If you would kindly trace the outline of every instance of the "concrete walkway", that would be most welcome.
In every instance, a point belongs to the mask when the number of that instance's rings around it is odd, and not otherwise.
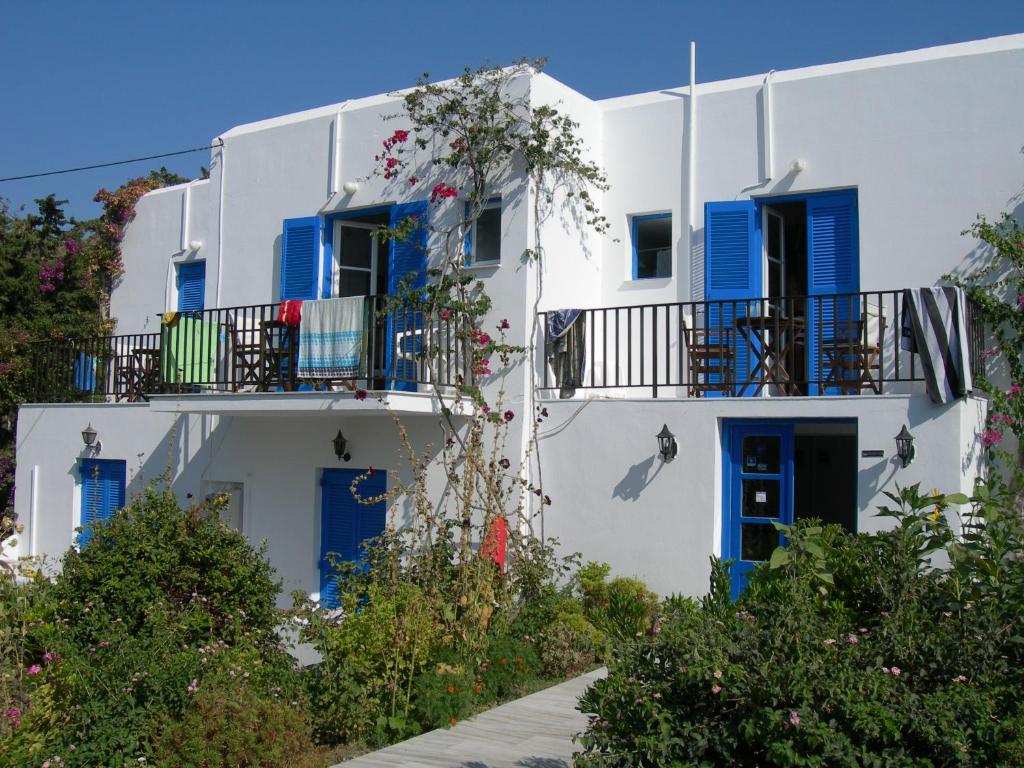
[[[586,727],[587,717],[575,709],[578,698],[593,681],[605,675],[607,670],[601,669],[484,712],[449,729],[439,729],[342,763],[342,768],[569,768],[572,764],[572,755],[576,748],[571,738]]]

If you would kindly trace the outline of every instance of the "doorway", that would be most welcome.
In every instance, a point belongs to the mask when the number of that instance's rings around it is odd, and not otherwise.
[[[796,521],[816,518],[825,523],[837,523],[850,532],[855,532],[857,503],[856,423],[849,421],[733,421],[725,425],[723,451],[723,557],[730,559],[730,588],[734,600],[744,590],[751,570],[759,563],[767,560],[784,539],[774,524],[789,525]]]
[[[336,220],[334,236],[336,259],[334,267],[336,274],[334,296],[341,297],[382,295],[388,292],[388,247],[376,234],[378,230],[389,225],[389,216],[386,212]]]

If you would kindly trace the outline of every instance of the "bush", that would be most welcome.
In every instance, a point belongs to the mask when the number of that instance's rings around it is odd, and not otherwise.
[[[309,725],[303,711],[292,702],[264,696],[246,685],[235,682],[231,685],[219,684],[203,686],[180,718],[165,720],[154,739],[155,764],[167,768],[273,768],[291,765],[313,751]]]
[[[302,705],[301,682],[291,660],[272,633],[277,585],[268,564],[239,534],[229,531],[205,509],[181,510],[169,493],[150,492],[96,530],[90,544],[80,553],[68,553],[65,570],[51,583],[39,578],[19,587],[10,579],[0,581],[0,611],[9,630],[0,634],[4,680],[14,683],[4,688],[5,712],[17,711],[0,725],[0,750],[7,764],[34,766],[57,755],[66,766],[117,765],[157,757],[155,742],[168,737],[183,718],[195,717],[196,700],[212,687],[223,691],[233,686],[245,690],[246,699],[259,698],[264,709],[294,701]],[[223,748],[236,756],[239,742],[209,745],[213,751]]]
[[[61,577],[56,580],[56,597],[61,603],[62,615],[72,627],[90,623],[88,614],[99,606],[123,621],[131,632],[141,631],[147,623],[147,612],[156,604],[190,619],[187,634],[198,642],[215,634],[234,636],[246,631],[271,632],[278,619],[274,601],[281,588],[265,556],[265,548],[255,550],[244,536],[228,528],[219,519],[217,501],[183,510],[170,490],[148,490],[110,520],[91,523],[91,541],[80,551],[73,549],[65,555]]]
[[[658,608],[657,595],[649,591],[642,580],[629,577],[617,577],[608,582],[607,578],[611,567],[605,563],[588,562],[579,570],[578,579],[582,595],[582,605],[586,619],[611,640],[619,642],[626,641],[649,630]]]
[[[964,539],[954,542],[942,512],[956,497],[921,497],[915,488],[900,492],[898,509],[882,511],[896,519],[895,530],[852,538],[810,523],[787,529],[788,546],[753,573],[747,592],[735,603],[729,603],[726,565],[715,563],[711,592],[697,610],[685,601],[672,600],[651,633],[619,648],[607,680],[596,683],[583,697],[581,710],[596,713],[582,741],[586,753],[577,764],[590,766],[695,764],[713,766],[1012,765],[1024,754],[1024,712],[1019,693],[1024,682],[1024,655],[1016,629],[1024,603],[1021,555],[1024,550],[1024,525],[981,491]],[[929,561],[944,551],[952,564],[946,571],[934,568]]]

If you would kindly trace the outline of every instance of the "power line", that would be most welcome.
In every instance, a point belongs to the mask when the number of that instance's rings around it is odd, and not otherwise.
[[[14,181],[76,172],[139,162],[198,152],[218,148],[223,144],[217,144],[142,157],[58,170],[0,178],[0,182]]]

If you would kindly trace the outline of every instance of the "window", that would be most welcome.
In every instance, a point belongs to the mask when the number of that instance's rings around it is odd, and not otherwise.
[[[184,262],[177,265],[176,287],[177,291],[177,311],[185,311],[202,310],[204,306],[205,282],[205,261],[198,261]]]
[[[632,216],[633,272],[633,279],[668,278],[672,276],[672,228],[671,213]]]
[[[500,227],[501,211],[501,198],[491,198],[485,205],[479,217],[473,224],[466,237],[465,254],[467,264],[473,265],[496,264],[500,262],[500,249],[501,231]],[[470,213],[467,206],[466,214]]]

